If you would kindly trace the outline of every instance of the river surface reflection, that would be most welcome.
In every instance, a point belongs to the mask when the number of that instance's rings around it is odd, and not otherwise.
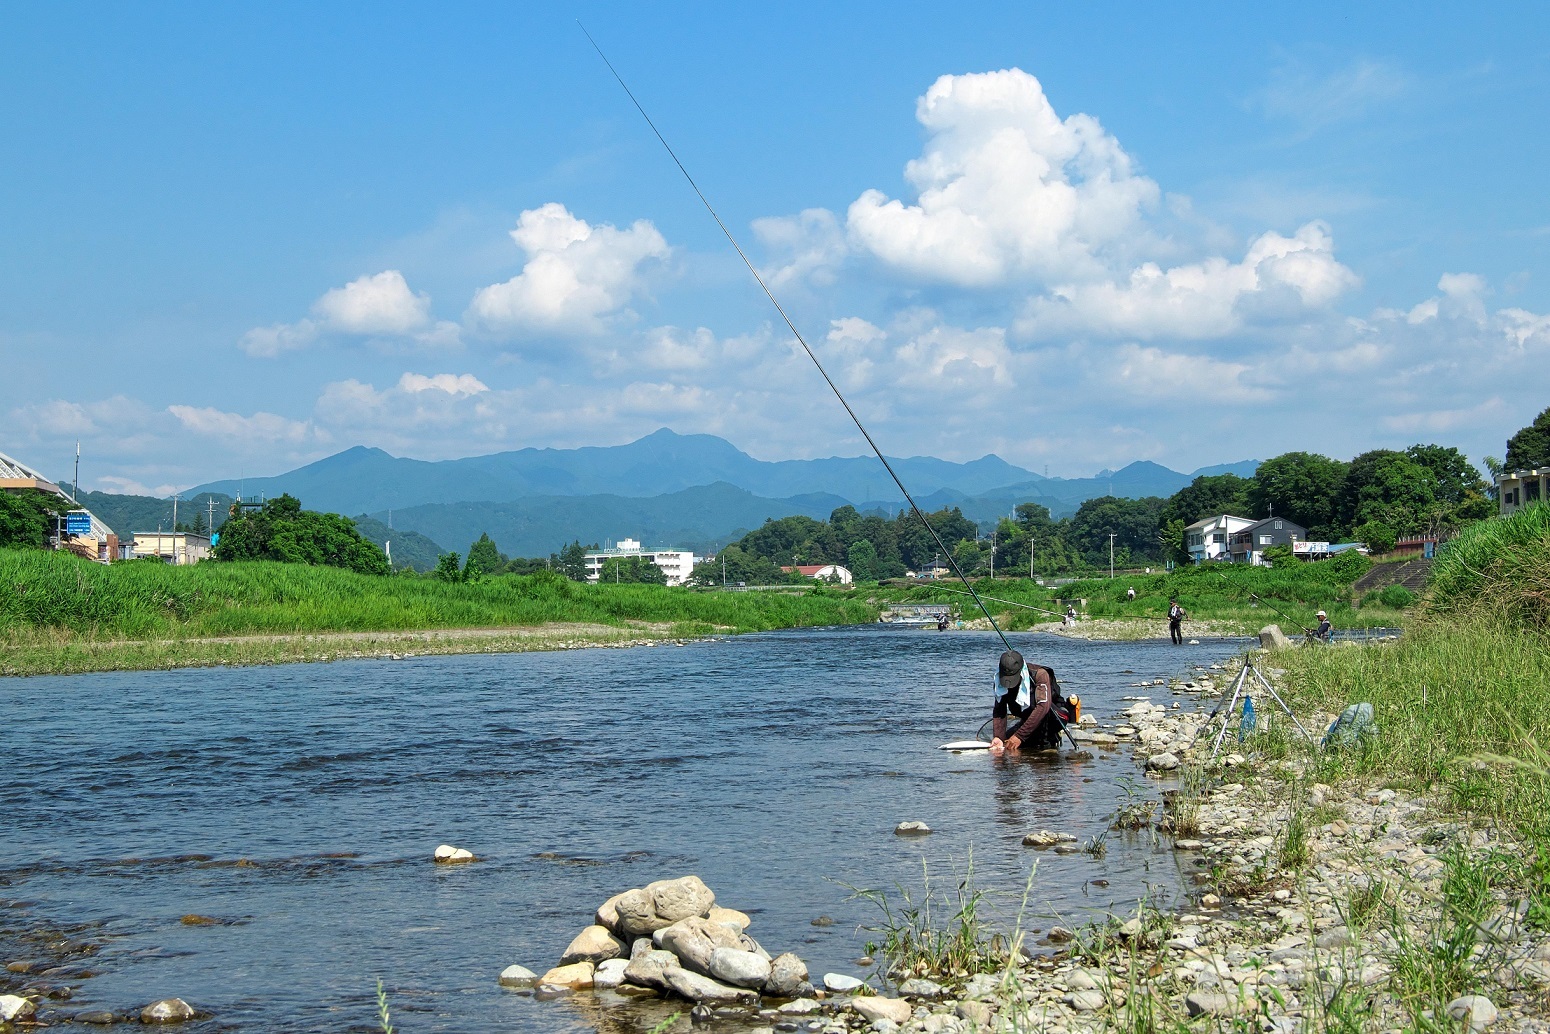
[[[278,1031],[373,1030],[375,980],[383,979],[403,1030],[566,1032],[630,1026],[597,1019],[595,1002],[538,1002],[496,987],[496,974],[513,961],[542,972],[609,894],[656,879],[697,872],[727,905],[751,913],[754,933],[770,951],[796,950],[815,972],[854,972],[875,913],[846,886],[919,888],[923,859],[946,877],[973,862],[979,881],[1012,909],[1037,858],[1033,926],[1177,894],[1183,879],[1172,852],[1145,839],[1111,836],[1103,859],[1022,848],[1022,834],[1042,826],[1087,838],[1099,833],[1140,772],[1126,754],[1007,761],[935,750],[944,741],[971,737],[987,715],[999,643],[989,634],[869,627],[782,632],[647,648],[39,678],[1,682],[8,728],[0,749],[0,893],[41,919],[102,921],[106,947],[70,1008],[129,1008],[178,994],[215,1015],[197,1028]],[[1169,702],[1167,689],[1130,686],[1229,657],[1237,644],[1091,643],[1020,633],[1013,644],[1058,671],[1064,688],[1106,722],[1135,694]],[[478,864],[438,868],[428,858],[443,841],[474,850]],[[936,832],[922,839],[892,835],[900,820],[923,820]],[[218,917],[225,925],[183,926],[186,913]]]

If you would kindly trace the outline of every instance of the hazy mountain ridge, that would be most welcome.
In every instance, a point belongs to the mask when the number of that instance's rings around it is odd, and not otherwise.
[[[376,513],[440,503],[504,502],[537,497],[608,496],[650,498],[723,482],[767,500],[813,494],[831,494],[847,500],[886,503],[903,502],[883,467],[871,456],[761,462],[715,435],[680,435],[666,428],[626,445],[569,449],[529,449],[446,461],[425,461],[395,457],[377,448],[356,447],[275,477],[215,482],[195,490],[268,498],[288,491],[310,508],[345,513]],[[1113,493],[1130,496],[1171,494],[1194,478],[1144,460],[1100,478],[1072,479],[1048,478],[989,455],[963,464],[930,457],[889,458],[892,465],[917,498],[939,492],[958,493],[963,499],[1016,494],[1070,509],[1092,496]],[[1206,469],[1253,471],[1257,460]]]

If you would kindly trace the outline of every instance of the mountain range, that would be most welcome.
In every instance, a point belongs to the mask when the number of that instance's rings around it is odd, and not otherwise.
[[[301,499],[306,508],[365,515],[401,531],[412,531],[458,551],[486,531],[508,555],[548,555],[575,538],[587,543],[633,536],[649,544],[711,549],[772,517],[802,514],[821,519],[845,503],[896,514],[904,500],[875,457],[758,461],[718,436],[680,435],[665,428],[625,445],[568,449],[532,448],[456,460],[426,461],[397,457],[377,448],[356,447],[280,475],[201,485],[192,492],[266,499],[286,492]],[[1253,460],[1208,467],[1186,474],[1145,460],[1080,479],[1049,478],[989,455],[963,464],[924,456],[890,459],[891,465],[926,510],[956,505],[974,521],[991,521],[1023,502],[1041,502],[1057,517],[1069,515],[1086,499],[1109,494],[1127,497],[1168,496],[1200,475],[1230,473],[1251,477],[1259,463]]]

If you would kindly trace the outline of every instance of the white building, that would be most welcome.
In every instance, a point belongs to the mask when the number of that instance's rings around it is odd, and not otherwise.
[[[667,584],[671,586],[683,585],[689,578],[698,559],[692,551],[673,548],[643,549],[639,540],[621,539],[612,548],[585,553],[586,577],[589,582],[595,583],[600,581],[604,565],[610,560],[632,557],[644,557],[655,563],[665,573]]]
[[[1203,519],[1188,526],[1185,530],[1185,548],[1195,563],[1214,560],[1232,560],[1231,539],[1233,535],[1254,525],[1257,521],[1224,514]]]
[[[151,532],[134,532],[133,553],[135,558],[156,556],[170,564],[180,566],[195,564],[210,557],[212,550],[210,536],[192,533],[155,531]]]
[[[1526,506],[1550,500],[1550,467],[1502,473],[1496,480],[1500,514],[1507,516]]]
[[[805,565],[787,566],[780,568],[784,572],[789,573],[794,572],[818,581],[848,585],[853,583],[853,576],[851,571],[845,567],[833,564]]]

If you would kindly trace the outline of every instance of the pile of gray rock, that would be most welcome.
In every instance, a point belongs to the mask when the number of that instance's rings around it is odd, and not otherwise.
[[[537,985],[538,994],[545,996],[570,990],[611,989],[623,994],[668,994],[703,1003],[758,1004],[763,996],[792,1000],[814,994],[805,963],[792,952],[773,956],[746,933],[751,921],[744,912],[718,906],[714,894],[697,875],[659,881],[611,897],[598,908],[593,922],[573,939],[556,966],[540,976],[515,966],[502,973],[501,982],[509,986]]]

